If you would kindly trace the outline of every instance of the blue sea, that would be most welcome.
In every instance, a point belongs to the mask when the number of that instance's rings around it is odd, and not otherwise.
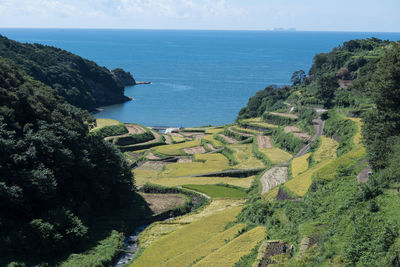
[[[78,29],[0,29],[0,34],[21,42],[38,43],[54,46],[70,51],[110,69],[120,67],[132,73],[137,81],[150,81],[151,85],[139,85],[126,88],[125,94],[135,100],[121,104],[103,107],[104,111],[94,114],[100,118],[111,118],[126,122],[132,122],[150,126],[196,126],[228,124],[234,121],[240,109],[246,105],[250,97],[270,84],[274,84],[279,86],[290,83],[291,74],[295,71],[302,69],[307,72],[312,63],[313,56],[317,53],[328,52],[345,41],[353,39],[374,37],[392,40],[400,40],[400,33],[319,32],[283,32],[261,31],[200,31],[178,30],[100,30]]]

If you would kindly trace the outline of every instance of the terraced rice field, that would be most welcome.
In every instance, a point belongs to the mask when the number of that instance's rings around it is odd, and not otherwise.
[[[269,113],[274,115],[286,117],[293,119],[297,119],[298,117],[298,116],[294,114],[284,113],[275,112],[271,112]]]
[[[266,237],[266,230],[263,226],[258,226],[234,239],[221,248],[210,254],[201,260],[197,263],[193,265],[198,267],[202,266],[206,267],[211,266],[232,266],[241,259],[240,258],[250,253],[253,248],[261,241]]]
[[[222,128],[216,128],[212,129],[208,129],[204,132],[206,133],[209,134],[216,134],[222,132],[223,132],[224,129]]]
[[[241,121],[246,122],[262,122],[262,118],[260,117],[255,117],[253,118],[244,119]]]
[[[247,193],[239,189],[222,186],[216,185],[198,185],[188,184],[190,185],[185,185],[182,187],[189,189],[197,191],[205,194],[211,197],[212,198],[233,198],[244,199],[248,197]]]
[[[159,178],[152,180],[148,180],[152,183],[161,185],[166,186],[178,186],[190,184],[198,184],[203,185],[212,184],[217,184],[221,183],[226,184],[237,186],[245,188],[250,188],[251,184],[255,177],[256,176],[251,176],[245,178],[223,177],[165,177]]]
[[[303,173],[299,175],[288,181],[285,185],[290,191],[299,196],[304,196],[308,190],[312,182],[312,177],[313,173],[318,171],[332,162],[336,157],[336,148],[338,147],[338,143],[332,139],[321,136],[322,141],[320,146],[316,152],[314,153],[314,157],[318,163],[314,166]]]
[[[155,224],[141,234],[140,244],[146,248],[141,256],[130,265],[133,266],[158,266],[162,265],[169,266],[183,266],[180,262],[174,262],[175,258],[184,253],[188,253],[184,260],[193,263],[197,260],[197,253],[192,254],[187,252],[209,241],[216,236],[226,231],[225,228],[226,224],[235,220],[235,218],[241,210],[240,202],[233,202],[231,200],[222,205],[218,205],[222,210],[215,209],[215,205],[212,204],[199,214],[190,216],[191,218],[184,217],[177,220],[169,221],[168,224],[172,226],[166,229],[162,229],[162,224]],[[207,246],[205,246],[206,254],[208,253]],[[193,258],[189,258],[189,255],[193,255]]]
[[[218,234],[214,236],[207,241],[191,249],[169,261],[166,266],[176,267],[174,266],[190,266],[194,259],[199,259],[204,257],[210,254],[214,251],[224,246],[227,240],[233,240],[236,234],[244,229],[246,225],[244,224],[237,224]]]
[[[249,125],[252,126],[260,128],[270,129],[274,129],[279,127],[279,126],[265,122],[259,121],[261,122],[249,122]]]
[[[285,183],[286,188],[287,188],[292,192],[298,196],[304,196],[307,192],[312,182],[312,177],[313,173],[319,170],[334,160],[330,160],[328,159],[316,164],[316,165],[305,172],[292,179]]]
[[[158,161],[147,161],[140,166],[134,169],[137,170],[154,170],[159,172],[163,170],[164,166],[168,164],[167,163]]]
[[[195,159],[198,162],[180,163],[176,163],[168,164],[165,169],[161,174],[161,176],[166,177],[176,177],[192,175],[204,173],[215,172],[221,171],[230,168],[229,161],[226,157],[219,153],[214,154],[199,154],[195,155]]]
[[[293,178],[294,177],[298,176],[299,174],[307,170],[309,165],[308,160],[308,159],[311,155],[311,153],[308,153],[304,155],[293,159],[291,163],[291,169]]]
[[[272,148],[273,147],[273,143],[272,138],[271,136],[257,135],[257,143],[259,148],[264,149]]]
[[[301,139],[306,141],[310,139],[311,137],[306,133],[301,131],[298,127],[292,126],[285,126],[284,129],[285,133],[289,133],[292,132],[294,136],[295,136]]]
[[[195,147],[189,148],[184,148],[183,151],[187,154],[201,154],[206,152],[203,146],[199,146]]]
[[[191,141],[183,143],[167,145],[157,147],[156,150],[157,152],[165,155],[172,156],[182,155],[184,154],[182,150],[182,149],[187,148],[193,147],[200,146],[200,140],[193,140],[195,141]]]
[[[298,127],[294,126],[285,126],[284,129],[285,133],[296,132],[301,132],[301,131]]]
[[[235,132],[236,132],[244,136],[251,137],[254,135],[260,134],[261,132],[256,130],[245,128],[243,128],[239,126],[234,126],[229,129],[231,129]]]
[[[149,205],[149,207],[154,214],[158,214],[162,212],[166,211],[172,208],[182,206],[185,202],[186,200],[184,196],[177,194],[155,194],[143,193],[139,193],[146,201]]]
[[[288,168],[286,167],[272,167],[272,168],[266,171],[260,178],[260,179],[262,186],[262,193],[260,194],[263,194],[278,186],[283,183],[285,183],[288,179]]]
[[[96,119],[96,122],[97,126],[95,128],[91,129],[92,131],[106,126],[111,126],[120,124],[122,122],[116,121],[118,120],[108,119]]]
[[[261,168],[265,167],[261,160],[255,158],[252,152],[252,144],[237,144],[233,145],[229,145],[228,147],[232,149],[234,152],[233,156],[236,161],[240,163],[236,165],[233,167],[236,169],[252,169]]]
[[[274,164],[280,164],[284,163],[288,161],[292,158],[292,155],[289,153],[281,149],[274,147],[265,149],[264,148],[260,149],[259,150],[269,158],[273,165]]]
[[[321,136],[321,144],[317,151],[314,154],[314,158],[317,163],[326,159],[332,159],[336,158],[336,148],[337,150],[339,143],[334,140],[325,136]]]
[[[158,177],[159,175],[159,171],[157,170],[147,170],[139,169],[139,171],[136,167],[133,171],[135,182],[136,185],[138,186],[146,184],[148,182],[153,179]]]
[[[235,139],[227,136],[223,134],[218,134],[218,136],[222,137],[226,142],[230,144],[235,144],[239,142]]]
[[[209,141],[215,148],[222,147],[223,145],[220,141],[216,140],[213,135],[207,135],[202,139]]]
[[[180,143],[185,141],[187,139],[185,138],[180,136],[172,135],[171,133],[171,136],[172,140],[176,143]]]
[[[362,123],[359,118],[347,118],[357,123],[358,131],[354,137],[353,141],[355,145],[353,149],[347,153],[339,157],[329,164],[325,166],[315,173],[315,179],[323,179],[330,180],[334,179],[336,173],[339,166],[349,167],[349,163],[355,162],[359,161],[365,157],[366,153],[365,147],[361,144],[361,131]]]
[[[172,142],[172,140],[170,136],[166,134],[162,135],[164,136],[166,144],[171,144]]]

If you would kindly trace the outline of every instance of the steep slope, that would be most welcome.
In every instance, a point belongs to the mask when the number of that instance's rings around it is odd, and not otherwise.
[[[88,123],[94,121],[90,114],[67,103],[51,88],[27,76],[11,62],[0,58],[0,234],[1,266],[5,256],[18,259],[33,256],[43,262],[60,254],[70,251],[75,251],[86,244],[92,229],[93,218],[112,214],[124,207],[134,205],[139,213],[146,210],[136,196],[132,175],[128,166],[121,153],[114,147],[100,137],[89,134]]]

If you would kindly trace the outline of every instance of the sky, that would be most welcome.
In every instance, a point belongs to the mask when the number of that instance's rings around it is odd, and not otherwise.
[[[237,30],[266,30],[276,28],[294,28],[305,31],[349,31],[372,32],[400,32],[400,0],[264,0],[34,0],[0,0],[0,28],[107,28],[130,29],[186,29]]]

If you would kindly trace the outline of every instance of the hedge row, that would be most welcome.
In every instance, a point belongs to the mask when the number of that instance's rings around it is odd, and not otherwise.
[[[165,144],[165,140],[164,136],[161,136],[159,141],[145,144],[138,144],[126,146],[118,146],[118,147],[122,152],[133,151],[139,150],[146,149],[156,146],[163,145]]]
[[[115,136],[124,134],[128,133],[128,129],[126,127],[123,123],[121,123],[117,125],[104,126],[104,127],[91,131],[90,134],[95,136],[99,136],[102,138],[108,137],[111,136]]]
[[[273,129],[272,136],[275,144],[277,144],[282,148],[290,152],[295,153],[296,153],[302,148],[304,144],[303,140],[300,139],[295,136],[291,133],[285,133],[284,129],[281,127],[274,130]]]
[[[115,138],[114,144],[115,144],[118,146],[124,146],[137,144],[142,143],[155,139],[154,135],[148,130],[146,128],[146,132],[138,134],[133,134],[128,136],[120,137]]]
[[[276,125],[292,125],[296,123],[297,121],[297,119],[287,117],[273,114],[269,113],[264,113],[263,115],[263,119],[268,123]]]

